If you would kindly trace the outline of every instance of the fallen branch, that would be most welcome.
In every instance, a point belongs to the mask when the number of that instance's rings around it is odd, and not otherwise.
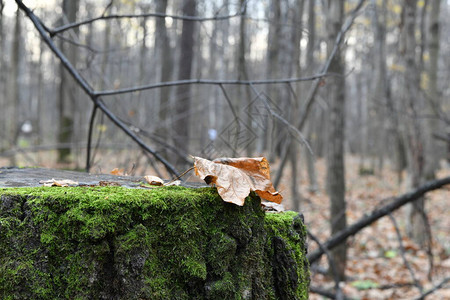
[[[396,198],[390,203],[380,208],[373,211],[367,216],[362,217],[360,220],[335,234],[326,241],[323,245],[328,250],[332,249],[346,241],[347,238],[356,234],[364,228],[390,213],[396,210],[404,205],[413,201],[424,195],[427,192],[438,189],[446,185],[450,184],[450,176],[441,179],[429,181],[420,187],[408,193],[402,195]],[[311,264],[318,260],[324,253],[322,249],[318,249],[307,256],[310,263]]]
[[[426,296],[427,296],[433,293],[439,289],[443,288],[446,283],[450,282],[450,277],[446,277],[438,284],[434,287],[423,294],[419,297],[415,299],[418,300],[422,300],[426,298]]]

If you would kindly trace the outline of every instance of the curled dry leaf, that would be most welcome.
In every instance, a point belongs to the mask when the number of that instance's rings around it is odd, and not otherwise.
[[[54,179],[43,181],[38,182],[43,185],[48,187],[55,186],[63,187],[74,186],[78,185],[78,182],[66,179],[58,180],[56,180],[53,178]]]
[[[264,211],[273,212],[282,212],[286,210],[282,204],[275,203],[273,202],[263,201],[262,200],[261,205]]]
[[[121,175],[125,175],[124,173],[124,169],[121,169],[115,168],[109,173],[112,175],[120,176]]]
[[[172,181],[164,184],[164,186],[179,186],[181,185],[181,181],[179,180],[174,180],[176,181]]]
[[[195,174],[209,184],[212,183],[216,185],[219,194],[223,200],[240,206],[244,205],[245,199],[251,191],[255,191],[260,197],[266,200],[277,203],[281,203],[282,197],[274,188],[270,180],[270,171],[268,162],[264,157],[256,158],[223,158],[212,161],[198,157],[194,157],[194,162]]]
[[[164,185],[164,181],[160,178],[156,176],[152,176],[148,175],[146,176],[144,176],[144,177],[148,184],[153,185],[160,186]]]

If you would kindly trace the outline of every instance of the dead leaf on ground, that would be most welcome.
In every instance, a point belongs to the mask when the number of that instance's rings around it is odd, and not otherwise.
[[[161,186],[164,185],[164,181],[160,178],[156,176],[146,175],[148,176],[144,176],[144,177],[148,184],[157,186]]]
[[[254,158],[222,158],[211,161],[198,157],[194,157],[194,162],[195,174],[209,184],[215,184],[219,194],[223,200],[240,206],[244,205],[245,199],[251,191],[255,191],[260,197],[266,200],[277,203],[281,203],[282,197],[274,188],[270,180],[270,170],[268,162],[264,157]]]
[[[119,175],[124,175],[124,169],[121,169],[115,168],[109,173],[112,175],[121,176]]]
[[[74,186],[78,185],[78,182],[66,179],[56,180],[54,178],[50,180],[40,181],[39,183],[44,185],[48,187],[55,186],[63,187]]]

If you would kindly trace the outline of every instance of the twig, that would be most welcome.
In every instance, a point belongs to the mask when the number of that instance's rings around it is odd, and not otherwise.
[[[67,58],[55,44],[51,38],[46,33],[46,31],[38,17],[20,0],[16,0],[17,4],[25,13],[32,22],[39,33],[52,52],[56,55],[62,64],[75,80],[78,84],[98,108],[103,111],[108,118],[138,144],[140,147],[149,152],[165,166],[169,173],[178,176],[178,173],[174,167],[154,150],[147,145],[138,137],[119,119],[116,116],[103,102],[94,91],[89,84],[73,66]]]
[[[91,149],[92,137],[93,129],[96,113],[98,108],[97,105],[94,104],[91,115],[89,124],[88,135],[87,153],[86,156],[86,168],[85,166],[86,172],[88,172],[90,171],[91,163]]]
[[[335,40],[333,48],[328,57],[326,61],[322,67],[319,74],[326,74],[331,64],[335,57],[347,31],[350,29],[354,21],[363,5],[366,0],[360,0],[356,6],[350,14],[341,28]],[[302,112],[295,127],[301,132],[305,124],[310,112],[315,99],[315,96],[322,80],[322,78],[315,78],[308,92],[305,102],[305,104],[301,110]],[[281,178],[284,168],[283,164],[277,171],[274,178]],[[286,161],[285,155],[286,157],[290,151],[285,151],[283,157],[281,157],[281,161]],[[288,140],[286,146],[288,149],[290,146],[291,140]]]
[[[178,180],[183,176],[195,168],[193,167],[191,167],[179,175],[178,176],[167,183],[164,185],[168,185],[176,181],[177,180]]]
[[[260,97],[260,94],[256,89],[253,84],[250,84],[250,86],[258,98],[261,99],[271,115],[277,119],[289,128],[289,130],[294,132],[299,138],[300,141],[305,145],[309,152],[313,155],[313,152],[309,144],[306,139],[300,131],[288,121],[280,115],[273,110],[267,102],[267,100],[262,97]]]
[[[388,217],[389,217],[394,226],[399,244],[400,252],[405,265],[407,268],[410,274],[415,286],[418,288],[420,293],[423,294],[423,288],[419,281],[416,277],[414,272],[411,267],[405,255],[405,249],[403,245],[402,237],[398,227],[398,225],[395,219],[390,212],[389,214],[388,212]]]
[[[322,296],[326,297],[330,299],[337,299],[337,295],[330,291],[314,286],[310,286],[309,289],[310,292],[321,295]],[[343,300],[351,299],[344,296]]]
[[[246,85],[277,84],[283,84],[293,82],[309,81],[321,78],[329,75],[325,73],[321,73],[316,75],[304,77],[292,78],[273,79],[255,80],[226,80],[204,79],[189,79],[173,81],[163,82],[139,86],[120,89],[112,90],[106,90],[94,92],[94,95],[99,96],[107,96],[140,91],[158,88],[192,84],[205,85]]]
[[[433,293],[444,286],[446,283],[450,282],[450,277],[447,277],[443,279],[439,284],[435,286],[431,289],[426,292],[419,297],[414,300],[423,300],[429,295]]]
[[[241,16],[244,12],[244,10],[247,0],[242,6],[240,10],[234,14],[221,16],[217,15],[210,17],[185,16],[179,15],[172,15],[161,13],[155,13],[133,14],[120,14],[104,15],[108,7],[105,10],[99,17],[97,17],[77,22],[68,24],[49,30],[50,36],[52,37],[67,30],[75,28],[80,26],[89,24],[100,20],[117,19],[143,18],[153,17],[160,18],[169,18],[177,20],[195,21],[197,22],[214,21],[225,20]]]
[[[176,155],[181,159],[188,164],[192,163],[186,158],[186,154],[181,152],[179,149],[173,146],[168,143],[162,138],[161,138],[155,134],[153,134],[124,120],[122,120],[122,122],[128,125],[132,131],[133,131],[137,134],[139,134],[148,138],[159,144],[165,148],[167,150],[173,151],[171,152]]]
[[[346,241],[347,238],[354,235],[367,226],[404,205],[417,199],[426,193],[430,191],[438,189],[446,185],[450,184],[450,176],[444,178],[430,181],[410,192],[402,195],[396,198],[390,203],[380,208],[373,211],[368,215],[361,218],[353,224],[338,232],[331,237],[323,244],[326,249],[332,249],[337,246]],[[324,253],[320,248],[307,256],[310,263],[311,264],[319,259]]]
[[[338,275],[335,262],[334,261],[333,257],[331,254],[323,245],[318,239],[315,235],[314,235],[308,230],[307,229],[307,233],[310,238],[315,242],[316,242],[320,249],[322,249],[327,257],[329,266],[331,270],[335,284],[335,288],[336,292],[335,297],[336,299],[341,300],[343,297],[342,291],[340,288],[340,281],[337,275]]]

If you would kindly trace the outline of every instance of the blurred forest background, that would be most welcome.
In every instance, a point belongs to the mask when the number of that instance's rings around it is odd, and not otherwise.
[[[391,197],[421,186],[427,181],[450,176],[450,0],[208,0],[69,0],[23,1],[38,19],[33,19],[12,0],[0,0],[0,166],[42,166],[107,173],[116,168],[123,174],[135,175],[154,174],[167,179],[189,168],[192,155],[213,159],[218,157],[265,156],[271,161],[273,183],[285,194],[287,208],[302,211],[311,230],[322,240],[339,231]],[[364,242],[353,240],[335,247],[331,255],[332,277],[318,265],[313,265],[312,284],[323,288],[314,291],[326,297],[339,297],[339,291],[354,297],[412,298],[441,283],[436,299],[449,294],[450,252],[448,210],[449,190],[444,188],[419,199],[395,220],[393,216],[362,232]],[[332,284],[346,279],[345,272],[350,280],[343,284]],[[42,28],[41,35],[35,27],[35,23]],[[378,238],[381,229],[387,235]],[[385,275],[394,268],[395,274]]]

